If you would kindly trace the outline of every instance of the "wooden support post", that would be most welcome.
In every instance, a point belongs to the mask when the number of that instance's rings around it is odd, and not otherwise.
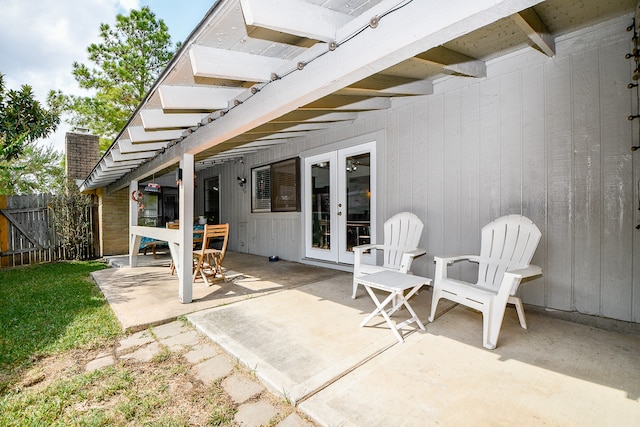
[[[178,261],[181,268],[178,269],[179,287],[179,298],[182,303],[191,303],[193,283],[192,275],[193,251],[193,215],[194,193],[194,156],[191,154],[183,154],[180,161],[181,179],[179,185],[179,213],[181,242],[178,257]]]

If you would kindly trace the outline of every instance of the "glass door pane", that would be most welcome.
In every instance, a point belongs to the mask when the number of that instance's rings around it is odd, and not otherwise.
[[[344,249],[348,252],[353,252],[353,247],[359,245],[371,243],[371,195],[370,152],[350,156],[346,156],[345,161],[346,207],[346,246]]]
[[[331,250],[331,215],[330,162],[326,161],[316,163],[311,165],[311,203],[310,210],[312,217],[312,247],[322,249]]]
[[[353,247],[360,244],[371,243],[371,236],[375,235],[375,209],[375,172],[375,143],[371,142],[310,157],[305,159],[305,253],[305,257],[347,264],[353,264]],[[373,256],[366,256],[368,262]]]

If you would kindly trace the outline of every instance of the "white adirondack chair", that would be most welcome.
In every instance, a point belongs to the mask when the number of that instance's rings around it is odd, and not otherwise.
[[[429,321],[433,322],[438,302],[442,297],[483,312],[483,347],[495,350],[507,303],[515,304],[521,327],[527,329],[525,314],[521,301],[515,294],[522,279],[542,274],[542,269],[530,263],[541,237],[541,232],[531,220],[521,215],[506,215],[494,221],[482,228],[480,256],[435,257],[436,266],[431,309]],[[447,277],[447,266],[461,260],[466,260],[478,263],[478,279],[475,284],[453,279]]]
[[[424,249],[417,248],[423,228],[423,223],[415,214],[408,212],[401,212],[388,219],[384,224],[384,244],[367,244],[354,247],[353,298],[355,299],[358,285],[357,278],[361,276],[387,270],[398,271],[402,273],[409,273],[413,258],[426,253]],[[363,263],[363,253],[368,250],[383,250],[383,262],[382,266],[367,264]]]

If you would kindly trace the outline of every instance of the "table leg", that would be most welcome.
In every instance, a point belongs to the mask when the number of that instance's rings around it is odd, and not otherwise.
[[[369,286],[364,285],[374,302],[377,308],[359,325],[362,327],[372,319],[376,314],[380,313],[383,317],[388,325],[400,343],[404,342],[404,340],[395,324],[391,319],[384,308],[389,302],[397,296],[396,293],[392,293],[381,303],[375,294]]]

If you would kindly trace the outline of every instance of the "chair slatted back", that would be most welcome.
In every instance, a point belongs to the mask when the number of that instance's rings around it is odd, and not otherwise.
[[[529,219],[520,215],[508,215],[497,219],[483,227],[481,237],[481,247],[480,256],[481,260],[479,264],[477,285],[490,288],[497,291],[502,280],[505,271],[527,267],[531,261],[541,237],[541,233],[537,226]]]
[[[406,251],[415,250],[418,246],[422,231],[424,226],[421,220],[415,214],[408,212],[401,212],[388,219],[384,224],[384,261],[383,266],[396,269],[400,268],[403,255]]]
[[[203,236],[203,250],[209,248],[211,239],[223,238],[223,244],[222,244],[220,260],[224,258],[226,251],[228,241],[229,229],[229,223],[224,224],[210,225],[205,225]]]

